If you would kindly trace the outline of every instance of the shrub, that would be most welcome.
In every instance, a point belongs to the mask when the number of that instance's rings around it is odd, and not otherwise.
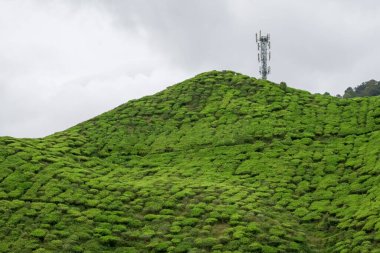
[[[181,227],[179,226],[173,226],[170,228],[170,232],[176,234],[180,232],[181,231]]]
[[[111,235],[108,235],[100,237],[100,242],[105,245],[112,247],[114,247],[120,242],[120,238],[116,236]]]
[[[31,232],[31,236],[35,237],[39,239],[43,239],[47,233],[47,230],[43,229],[36,229]]]
[[[195,240],[195,244],[199,247],[204,248],[209,248],[210,250],[210,248],[218,243],[217,239],[212,237],[209,237],[205,238],[198,238]]]
[[[198,207],[194,208],[193,208],[190,213],[191,216],[194,217],[200,217],[203,213],[204,215],[205,210],[201,208],[196,208]]]
[[[247,227],[247,231],[251,233],[257,233],[261,231],[257,223],[255,222],[251,222],[249,223],[248,223]]]
[[[162,208],[162,204],[157,202],[147,202],[145,205],[144,212],[149,213],[158,213]]]

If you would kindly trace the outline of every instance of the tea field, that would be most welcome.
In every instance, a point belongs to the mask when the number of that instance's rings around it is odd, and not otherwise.
[[[247,76],[230,71],[211,71],[196,76],[156,94],[131,101],[103,114],[64,131],[40,139],[18,139],[10,137],[0,137],[0,252],[212,252],[216,253],[261,252],[340,252],[345,253],[380,252],[380,97],[342,99],[326,95],[315,94]]]

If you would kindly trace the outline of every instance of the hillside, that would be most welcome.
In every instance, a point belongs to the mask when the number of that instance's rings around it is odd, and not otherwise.
[[[326,95],[317,95],[228,71],[211,71],[182,82],[154,95],[131,101],[103,114],[64,131],[39,139],[0,138],[0,252],[278,252],[380,252],[380,97],[341,99]]]

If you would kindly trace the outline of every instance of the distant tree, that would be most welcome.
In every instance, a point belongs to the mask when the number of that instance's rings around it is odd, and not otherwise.
[[[282,90],[286,91],[287,90],[287,86],[286,82],[281,82],[280,85],[279,85]]]
[[[345,98],[349,98],[356,97],[355,91],[354,91],[352,87],[350,87],[346,89],[344,94],[343,97]]]
[[[376,96],[380,95],[380,82],[372,79],[372,80],[365,82],[358,86],[353,89],[352,87],[347,88],[343,96],[345,98],[361,97]]]

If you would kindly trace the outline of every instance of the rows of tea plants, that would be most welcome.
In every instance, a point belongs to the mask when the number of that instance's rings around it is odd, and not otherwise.
[[[0,252],[330,252],[375,252],[380,246],[380,148],[380,101],[379,97],[347,99],[340,99],[326,95],[316,95],[228,71],[221,72],[213,71],[204,73],[169,88],[155,95],[132,101],[65,131],[40,139],[16,139],[9,137],[0,137]]]

